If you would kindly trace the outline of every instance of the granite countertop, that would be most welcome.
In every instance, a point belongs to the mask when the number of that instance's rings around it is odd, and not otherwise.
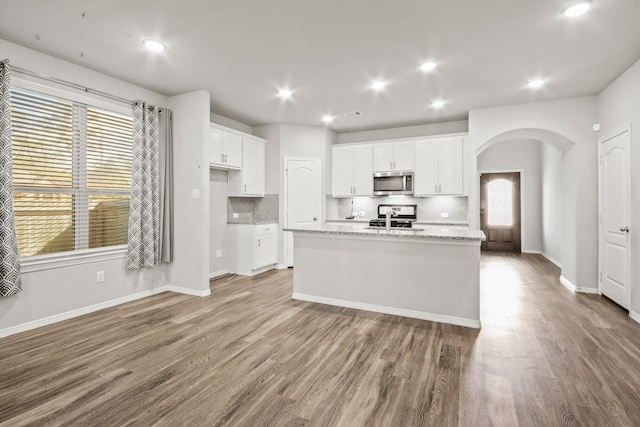
[[[413,223],[416,225],[428,225],[451,226],[457,226],[468,227],[469,223],[466,221],[440,220],[418,220]],[[357,217],[353,219],[327,219],[325,223],[344,223],[365,224],[369,224],[369,218]]]
[[[228,219],[227,224],[242,224],[253,225],[274,224],[278,224],[278,220],[229,220]]]
[[[472,230],[457,228],[447,228],[446,226],[438,225],[408,229],[393,229],[389,231],[383,228],[379,229],[372,229],[363,224],[345,225],[327,223],[319,229],[295,229],[285,228],[284,231],[318,233],[337,235],[349,235],[378,237],[430,239],[445,240],[480,241],[486,240],[484,233],[480,230]]]

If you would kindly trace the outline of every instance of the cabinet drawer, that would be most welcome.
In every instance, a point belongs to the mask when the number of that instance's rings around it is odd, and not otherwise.
[[[273,223],[271,224],[264,224],[256,225],[255,228],[255,235],[258,236],[264,235],[275,234],[277,233],[277,224]]]

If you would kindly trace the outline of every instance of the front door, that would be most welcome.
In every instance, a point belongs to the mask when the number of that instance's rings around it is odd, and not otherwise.
[[[599,145],[600,157],[599,173],[600,179],[600,205],[601,209],[600,226],[600,292],[625,308],[629,309],[631,296],[629,283],[630,269],[629,221],[630,217],[630,141],[629,129],[600,141]]]
[[[321,216],[321,166],[320,159],[285,159],[286,182],[285,193],[285,228],[319,229],[322,223]],[[293,233],[285,232],[285,262],[288,267],[293,266]]]
[[[520,172],[511,172],[509,173],[482,173],[480,177],[480,210],[481,228],[487,239],[482,244],[482,250],[521,252],[521,223],[520,200]]]

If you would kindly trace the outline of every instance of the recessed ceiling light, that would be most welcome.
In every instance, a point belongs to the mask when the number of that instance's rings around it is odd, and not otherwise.
[[[437,100],[432,102],[431,106],[436,109],[441,108],[445,105],[445,101],[441,100]]]
[[[536,89],[542,87],[546,82],[545,80],[541,79],[536,79],[528,82],[527,85],[529,88]]]
[[[581,0],[569,4],[562,9],[562,15],[569,17],[576,17],[581,15],[587,12],[591,8],[593,4],[590,0]]]
[[[334,119],[335,118],[331,115],[324,115],[322,118],[322,122],[327,123],[327,124],[332,122]]]
[[[436,67],[438,65],[434,62],[426,62],[420,65],[420,70],[424,71],[425,72],[433,71]]]
[[[293,92],[291,90],[287,89],[280,89],[277,95],[279,97],[282,99],[290,99],[291,97]]]
[[[371,83],[371,88],[377,91],[379,91],[385,88],[387,84],[388,83],[382,80],[376,80]]]
[[[165,50],[166,48],[164,44],[163,43],[156,40],[149,39],[145,39],[144,41],[143,39],[143,45],[149,50],[155,52],[161,52]]]

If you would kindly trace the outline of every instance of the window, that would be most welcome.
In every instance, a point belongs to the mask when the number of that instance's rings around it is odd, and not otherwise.
[[[14,204],[19,251],[21,257],[27,257],[126,244],[131,180],[132,117],[81,103],[14,88],[11,92]]]
[[[498,179],[488,183],[488,225],[493,226],[511,226],[513,222],[512,189],[512,183],[505,179]]]

